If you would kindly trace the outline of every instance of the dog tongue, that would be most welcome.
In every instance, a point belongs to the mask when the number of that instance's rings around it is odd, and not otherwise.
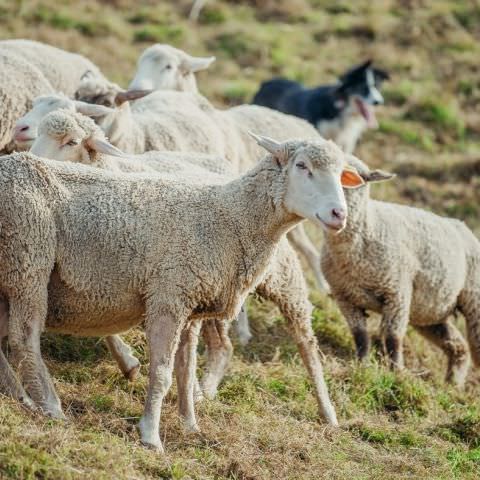
[[[378,122],[375,115],[374,108],[362,100],[357,97],[356,101],[358,109],[361,114],[365,119],[369,128],[378,128]]]

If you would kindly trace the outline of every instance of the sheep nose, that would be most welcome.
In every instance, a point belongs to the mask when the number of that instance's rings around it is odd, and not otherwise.
[[[339,221],[343,221],[345,220],[347,215],[345,210],[340,208],[333,208],[331,212],[332,218]]]
[[[27,125],[16,125],[14,129],[14,134],[17,135],[23,132],[25,132],[29,130],[29,126]]]

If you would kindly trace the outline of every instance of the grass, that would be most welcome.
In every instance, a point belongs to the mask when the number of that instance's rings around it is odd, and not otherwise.
[[[247,347],[236,346],[236,356],[216,399],[197,406],[202,434],[186,435],[177,423],[175,387],[169,394],[162,417],[162,436],[167,452],[163,458],[140,446],[136,426],[145,399],[147,380],[144,334],[135,329],[126,336],[143,365],[140,377],[132,385],[122,377],[101,340],[44,335],[42,349],[67,414],[68,422],[55,422],[29,413],[7,398],[0,399],[0,478],[11,479],[263,479],[412,479],[477,479],[480,474],[480,376],[471,372],[464,392],[443,384],[446,361],[440,352],[410,331],[406,343],[407,371],[392,374],[375,351],[364,365],[356,363],[351,335],[334,302],[312,289],[313,327],[323,352],[326,379],[342,425],[336,431],[319,423],[311,385],[284,322],[275,307],[252,297],[248,305],[255,337]],[[186,19],[192,1],[159,2],[44,0],[0,1],[0,38],[20,37],[33,38],[88,55],[114,81],[127,86],[141,51],[153,42],[170,42],[194,54],[218,56],[210,71],[199,74],[199,89],[219,107],[250,101],[260,82],[274,75],[285,75],[311,85],[332,81],[353,64],[369,57],[391,72],[392,80],[384,85],[386,105],[379,110],[380,129],[366,134],[356,153],[374,167],[397,172],[395,181],[372,187],[374,197],[406,203],[463,219],[480,237],[480,135],[478,59],[480,52],[480,6],[473,0],[404,1],[252,0],[208,2],[195,26]],[[319,232],[307,225],[311,237],[321,243]],[[372,334],[376,333],[376,318],[371,321]]]

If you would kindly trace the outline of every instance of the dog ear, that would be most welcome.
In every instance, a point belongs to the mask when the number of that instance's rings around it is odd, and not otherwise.
[[[373,61],[371,58],[369,59],[368,59],[358,67],[359,70],[364,69],[366,69],[371,68]]]

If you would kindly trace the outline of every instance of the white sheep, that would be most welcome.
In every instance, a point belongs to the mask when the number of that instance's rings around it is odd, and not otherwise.
[[[155,44],[146,49],[139,58],[135,75],[128,88],[129,90],[142,89],[149,89],[156,90],[161,89],[192,92],[198,92],[195,74],[199,71],[206,69],[215,61],[215,57],[194,57],[181,50],[166,44]]]
[[[12,135],[12,130],[17,119],[28,111],[32,104],[34,98],[40,95],[61,91],[68,95],[73,95],[77,89],[82,77],[103,78],[97,67],[84,57],[38,42],[27,40],[2,40],[0,44],[0,115],[2,119],[0,123],[0,152],[13,150]]]
[[[43,73],[55,91],[64,93],[69,96],[73,96],[79,85],[81,80],[86,77],[101,79],[105,79],[99,68],[92,62],[84,56],[66,51],[47,44],[35,41],[22,39],[0,40],[0,50],[7,51],[11,51],[36,67]]]
[[[220,158],[207,155],[175,152],[151,152],[140,155],[126,155],[108,143],[99,127],[89,118],[71,111],[59,110],[48,114],[41,121],[37,138],[30,152],[36,155],[61,161],[76,162],[116,171],[132,172],[161,173],[164,178],[174,178],[197,185],[206,184],[225,184],[229,178],[225,174],[225,162]],[[310,314],[311,308],[308,298],[308,293],[302,272],[297,257],[286,240],[282,240],[265,278],[257,288],[257,292],[266,299],[276,303],[292,329],[292,334],[298,345],[307,370],[312,378],[321,414],[331,422],[335,423],[334,419],[329,418],[324,406],[327,402],[316,341],[311,329]],[[207,322],[204,328],[204,335],[208,349],[207,372],[202,379],[203,391],[208,398],[213,398],[230,360],[233,350],[228,334],[229,323],[216,320]],[[138,363],[128,347],[118,337],[107,337],[108,346],[127,378],[131,378],[138,370]]]
[[[278,143],[270,139],[258,138],[270,154],[243,176],[224,185],[200,186],[136,175],[119,174],[77,164],[40,159],[30,154],[15,154],[3,157],[0,167],[0,283],[3,307],[8,303],[8,332],[13,361],[26,390],[14,378],[9,364],[0,356],[1,377],[12,383],[5,390],[19,398],[31,398],[44,413],[63,418],[60,402],[40,353],[40,336],[43,329],[79,335],[115,335],[145,321],[150,355],[150,380],[144,412],[140,422],[142,443],[162,450],[159,429],[162,401],[170,386],[175,354],[182,332],[189,323],[206,318],[233,319],[238,312],[247,294],[260,283],[283,235],[305,217],[338,231],[345,226],[346,205],[341,183],[345,155],[332,143],[327,141]],[[187,385],[194,385],[194,372],[192,368],[183,374]],[[343,211],[343,219],[334,212]]]
[[[336,236],[328,235],[322,251],[322,266],[335,298],[351,329],[360,360],[368,356],[369,340],[366,328],[367,309],[382,314],[381,332],[393,367],[403,367],[403,339],[409,322],[424,336],[442,349],[448,358],[447,380],[462,386],[468,370],[469,362],[466,343],[457,329],[448,319],[457,309],[465,315],[471,353],[476,364],[480,364],[480,243],[463,222],[448,218],[443,218],[420,209],[370,199],[368,183],[390,179],[392,175],[376,170],[372,171],[355,157],[350,157],[350,161],[367,184],[362,188],[346,192],[349,215],[347,227]]]

